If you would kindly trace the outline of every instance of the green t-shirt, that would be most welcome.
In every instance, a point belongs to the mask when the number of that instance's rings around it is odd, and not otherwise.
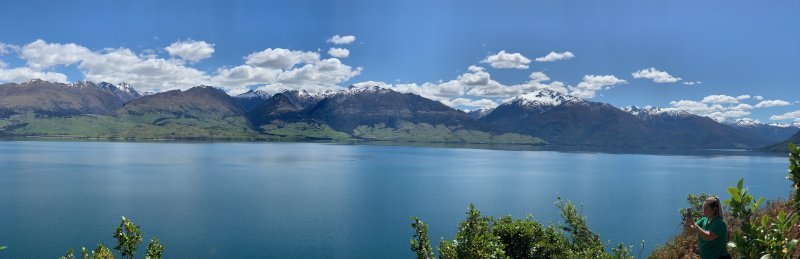
[[[703,230],[712,232],[717,235],[716,239],[708,241],[702,239],[698,233],[700,256],[703,259],[716,259],[721,256],[728,255],[727,246],[728,238],[727,225],[719,216],[708,222],[707,217],[703,217],[695,223],[703,229]]]

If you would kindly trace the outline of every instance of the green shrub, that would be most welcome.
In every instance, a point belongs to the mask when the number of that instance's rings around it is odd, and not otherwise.
[[[543,226],[529,215],[522,219],[513,219],[510,215],[499,218],[484,216],[471,204],[467,212],[467,219],[459,224],[459,229],[454,240],[441,240],[438,248],[440,257],[445,259],[450,258],[633,258],[630,254],[631,248],[621,243],[611,248],[613,254],[607,253],[598,235],[591,231],[586,222],[586,218],[579,214],[577,207],[573,203],[559,199],[554,203],[561,211],[565,224],[558,226]],[[417,218],[413,218],[412,227],[416,231],[411,242],[411,248],[418,258],[432,258],[433,254],[428,252],[430,246],[425,244],[427,237],[427,225]]]
[[[123,258],[133,258],[136,250],[142,241],[142,236],[138,226],[128,219],[122,216],[122,221],[113,236],[118,242],[114,249],[120,251]],[[83,259],[114,259],[115,257],[112,251],[100,242],[97,248],[89,253],[85,247],[82,247],[81,251]],[[159,259],[162,257],[164,246],[160,244],[158,239],[153,237],[148,245],[145,258],[148,259]],[[74,250],[70,247],[66,255],[60,257],[60,259],[74,259]]]

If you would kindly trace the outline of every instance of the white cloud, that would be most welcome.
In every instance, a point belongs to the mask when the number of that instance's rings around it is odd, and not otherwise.
[[[506,68],[527,69],[529,68],[528,64],[532,61],[531,60],[519,53],[508,53],[504,51],[506,50],[502,50],[494,55],[490,55],[480,62],[483,63],[487,63],[494,68]]]
[[[20,51],[20,58],[25,60],[30,68],[37,71],[56,65],[71,65],[85,59],[93,54],[88,48],[72,43],[66,44],[48,43],[38,38],[37,40],[22,47]]]
[[[188,61],[192,62],[196,62],[210,57],[215,52],[214,48],[214,44],[210,44],[204,41],[195,41],[189,40],[187,41],[180,41],[172,43],[172,44],[164,49],[172,56],[176,56]]]
[[[759,101],[763,100],[765,98],[762,96],[754,96],[753,98]]]
[[[795,110],[797,111],[788,112],[781,115],[773,115],[769,118],[772,120],[780,120],[793,119],[796,121],[800,121],[800,110]]]
[[[337,35],[335,35],[333,36],[327,40],[327,42],[335,44],[349,44],[355,41],[356,39],[356,37],[352,35],[347,35],[343,36]]]
[[[543,57],[536,58],[535,61],[540,62],[551,62],[561,60],[566,60],[574,58],[575,56],[574,54],[568,51],[560,53],[552,52],[551,52],[547,55]]]
[[[0,82],[22,82],[27,81],[33,79],[40,79],[53,82],[68,83],[67,76],[61,73],[53,72],[47,72],[35,71],[27,67],[21,67],[10,69],[4,69],[0,65]]]
[[[4,43],[0,42],[0,55],[3,55],[8,54],[19,49],[19,47],[17,46]]]
[[[596,75],[585,75],[582,82],[581,82],[575,87],[570,87],[570,94],[577,97],[586,98],[592,98],[595,96],[595,92],[604,89],[609,89],[616,85],[621,84],[627,83],[626,80],[619,79],[612,75],[606,75],[602,76]]]
[[[211,52],[202,42],[192,42],[188,45],[174,44],[167,48],[171,55],[181,56],[181,59],[169,59],[159,58],[155,52],[147,51],[138,54],[126,48],[92,51],[85,47],[74,44],[48,43],[42,40],[37,40],[23,47],[19,52],[20,57],[27,62],[28,66],[12,69],[0,69],[0,80],[11,81],[24,81],[35,78],[59,82],[67,82],[67,77],[63,74],[41,70],[58,65],[75,65],[84,76],[84,80],[99,82],[104,81],[113,83],[126,82],[140,90],[155,91],[174,89],[184,89],[199,85],[213,85],[233,90],[248,86],[260,86],[265,89],[305,89],[309,91],[319,91],[335,89],[341,83],[360,74],[363,68],[353,68],[334,58],[321,60],[319,53],[284,49],[267,49],[244,57],[245,63],[234,67],[223,67],[210,74],[186,65],[185,61],[198,60]]]
[[[751,114],[750,110],[770,107],[792,105],[789,102],[781,100],[772,100],[762,101],[754,105],[739,102],[743,100],[764,98],[760,96],[741,95],[736,97],[725,95],[710,95],[705,97],[700,101],[683,100],[670,102],[670,105],[678,109],[683,110],[696,115],[709,117],[719,122],[731,122],[737,119],[747,116]]]
[[[700,81],[684,81],[686,82],[682,82],[682,84],[687,85],[698,85],[704,83]]]
[[[726,95],[711,95],[704,97],[702,101],[704,103],[739,103],[738,99],[734,97]]]
[[[764,100],[766,101],[762,101],[755,105],[755,107],[762,108],[780,106],[786,106],[791,105],[791,103],[787,101],[779,100]]]
[[[297,51],[279,48],[272,49],[271,47],[260,52],[249,54],[245,59],[245,64],[258,67],[267,68],[280,68],[287,69],[299,64],[316,62],[320,60],[320,55],[316,52]]]
[[[97,82],[103,81],[115,83],[125,82],[143,90],[186,89],[194,86],[211,84],[208,77],[204,72],[185,66],[180,62],[158,58],[142,58],[129,49],[121,48],[97,53],[92,53],[81,61],[78,67],[83,73],[86,80]]]
[[[529,76],[531,79],[531,81],[538,82],[540,82],[549,81],[550,79],[547,75],[542,72],[538,71],[534,72],[532,72]]]
[[[660,71],[656,69],[652,67],[651,68],[639,70],[631,74],[635,78],[643,78],[650,79],[657,83],[672,83],[682,80],[678,77],[674,77],[665,71]]]
[[[457,99],[450,100],[444,99],[439,101],[448,106],[454,107],[458,106],[467,107],[477,107],[474,109],[494,108],[498,106],[498,103],[494,101],[488,99],[484,99],[474,100],[463,98],[455,98]]]
[[[344,58],[348,57],[350,53],[348,49],[340,48],[331,48],[328,50],[328,54],[333,57],[340,58]]]

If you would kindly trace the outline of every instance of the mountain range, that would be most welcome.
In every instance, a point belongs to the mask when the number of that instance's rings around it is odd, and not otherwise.
[[[271,95],[261,91],[252,91],[232,97],[218,88],[203,86],[146,95],[125,84],[80,82],[69,84],[33,80],[28,82],[0,84],[0,136],[55,136],[142,139],[236,139],[290,141],[305,140],[357,140],[503,144],[544,144],[582,146],[672,149],[739,148],[757,148],[785,140],[800,129],[799,125],[768,125],[750,121],[722,124],[708,118],[669,108],[639,107],[618,108],[606,103],[593,102],[546,89],[539,90],[519,96],[493,109],[464,112],[418,95],[377,87],[350,87],[346,89],[313,94],[303,91],[289,90]]]

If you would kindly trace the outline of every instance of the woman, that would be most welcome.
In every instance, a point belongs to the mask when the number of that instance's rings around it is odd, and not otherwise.
[[[703,259],[731,258],[727,250],[728,235],[727,226],[723,219],[723,212],[719,198],[715,196],[707,198],[703,206],[703,217],[692,224],[690,220],[686,222],[687,227],[690,232],[698,234],[700,257]]]

